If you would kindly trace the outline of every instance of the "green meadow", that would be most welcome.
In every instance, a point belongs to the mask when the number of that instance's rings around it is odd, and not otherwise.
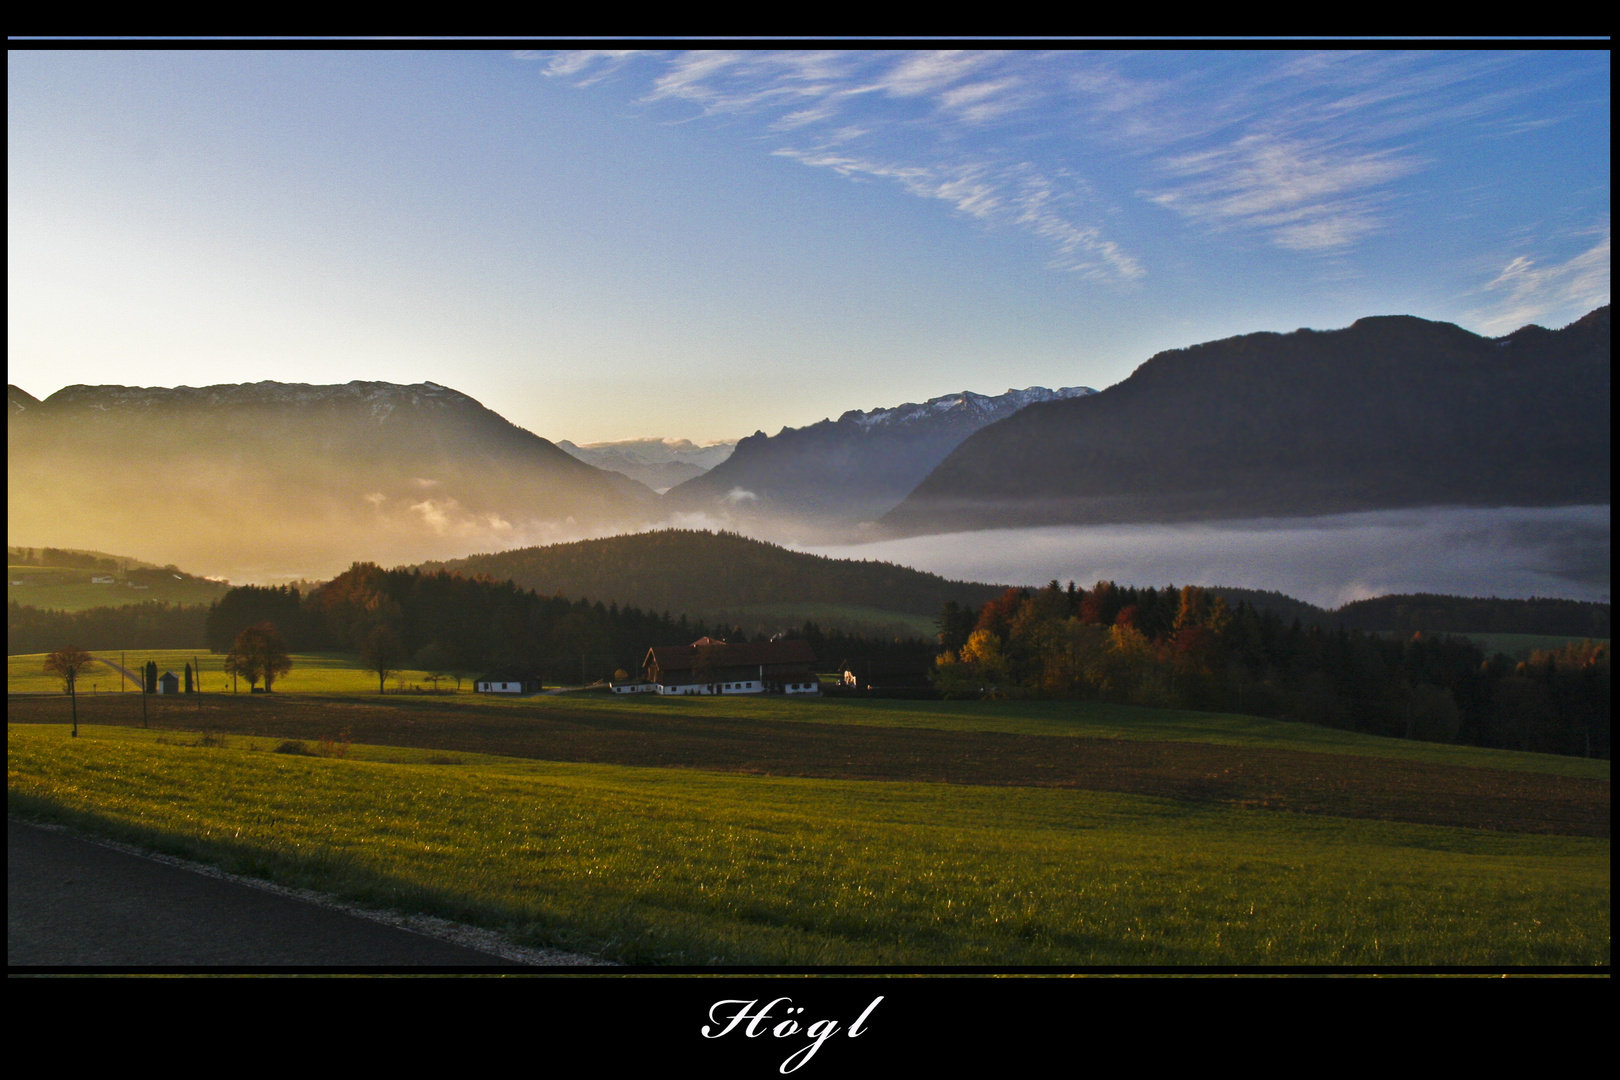
[[[1489,655],[1504,654],[1516,660],[1527,660],[1533,650],[1549,651],[1570,644],[1580,644],[1590,639],[1607,643],[1609,639],[1529,634],[1497,633],[1472,633],[1464,635],[1474,642]]]
[[[118,606],[154,601],[186,605],[208,604],[218,600],[230,589],[229,585],[188,576],[178,580],[165,573],[141,574],[143,588],[137,588],[122,580],[112,584],[95,584],[90,581],[92,575],[117,576],[101,571],[56,567],[8,566],[8,600],[30,606],[71,612],[106,606]]]
[[[1499,832],[1209,806],[1143,796],[1069,789],[813,779],[527,760],[396,747],[303,743],[304,753],[275,752],[281,740],[86,725],[74,741],[60,724],[8,726],[8,796],[11,809],[371,905],[421,911],[498,929],[520,942],[573,948],[627,963],[657,965],[1154,965],[1158,964],[1607,965],[1610,956],[1608,839]]]
[[[329,653],[300,653],[292,655],[293,669],[276,681],[273,692],[329,694],[378,693],[377,673],[362,670],[353,654]],[[91,655],[120,664],[137,675],[147,661],[156,661],[159,671],[172,670],[181,675],[185,665],[194,661],[202,672],[204,693],[232,693],[230,678],[223,673],[223,656],[201,648],[185,650],[92,651]],[[61,678],[43,674],[45,654],[24,654],[8,656],[8,693],[61,693]],[[79,693],[113,692],[121,688],[118,670],[99,663],[81,675],[77,685]],[[390,693],[400,687],[428,689],[427,679],[431,672],[409,669],[390,677],[387,684]],[[440,681],[438,690],[447,695],[456,689],[453,677]],[[467,673],[462,682],[462,693],[471,694],[473,673]],[[238,679],[235,693],[246,694],[250,692],[246,682]],[[123,686],[132,694],[138,686],[124,679]]]
[[[798,627],[808,620],[816,622],[825,629],[836,628],[859,633],[906,633],[931,641],[938,631],[935,618],[860,605],[811,602],[798,603],[770,603],[736,606],[711,613],[713,618],[744,626],[744,630],[773,630]],[[839,663],[844,657],[826,657],[832,663]]]

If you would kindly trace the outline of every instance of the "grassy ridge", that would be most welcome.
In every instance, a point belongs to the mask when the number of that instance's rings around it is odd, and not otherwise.
[[[691,771],[519,761],[458,754],[432,766],[419,750],[355,747],[344,760],[267,753],[269,741],[232,738],[224,748],[179,744],[174,734],[91,727],[75,742],[56,726],[9,727],[8,790],[13,808],[68,819],[246,871],[332,891],[364,903],[414,908],[503,929],[521,940],[583,949],[638,964],[1153,964],[1157,963],[1606,964],[1609,958],[1609,842],[1596,839],[1529,836],[1191,806],[1160,799],[1083,791],[745,777]]]

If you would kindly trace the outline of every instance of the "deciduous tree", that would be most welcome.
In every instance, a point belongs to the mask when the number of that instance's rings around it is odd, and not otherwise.
[[[76,679],[80,675],[89,667],[97,663],[94,657],[76,646],[67,646],[47,655],[44,664],[44,673],[62,677],[64,693],[72,693]]]
[[[227,669],[248,679],[251,689],[262,677],[267,692],[272,691],[275,679],[291,670],[292,662],[285,643],[276,627],[271,622],[263,622],[240,631],[226,659]]]

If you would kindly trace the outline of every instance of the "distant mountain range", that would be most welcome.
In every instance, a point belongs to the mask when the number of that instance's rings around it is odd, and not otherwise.
[[[1285,517],[1434,505],[1511,506],[1607,504],[1610,498],[1610,309],[1605,307],[1558,331],[1529,326],[1497,340],[1405,315],[1362,319],[1344,330],[1251,334],[1158,354],[1108,390],[1033,387],[994,396],[965,392],[751,436],[731,447],[654,439],[558,447],[444,385],[355,382],[330,387],[268,382],[202,387],[69,386],[41,401],[8,387],[8,533],[11,540],[69,548],[128,550],[239,580],[328,575],[355,558],[401,564],[649,528],[698,511],[756,533],[791,532],[802,542],[1020,526]],[[770,602],[691,597],[670,609],[696,611]],[[685,475],[662,499],[651,490]]]
[[[597,468],[619,473],[644,485],[660,494],[685,481],[700,476],[728,458],[736,447],[735,442],[721,442],[699,445],[685,439],[650,438],[578,445],[562,439],[556,445],[572,456]]]
[[[585,464],[457,391],[430,382],[406,386],[369,381],[329,386],[264,382],[204,387],[152,388],[74,385],[39,401],[15,387],[8,388],[8,533],[56,545],[137,550],[239,578],[256,576],[255,571],[326,573],[357,557],[400,562],[498,544],[520,545],[596,529],[632,528],[658,518],[658,498],[641,485]]]
[[[968,436],[879,523],[891,534],[906,535],[1028,525],[1140,522],[1307,515],[1429,505],[1562,505],[1610,501],[1610,311],[1607,306],[1558,331],[1531,325],[1500,339],[1483,338],[1451,324],[1404,316],[1365,318],[1342,330],[1252,334],[1157,354],[1118,385],[1078,399],[1035,403]]]
[[[1095,394],[1089,387],[1070,387],[1052,391],[1041,386],[992,396],[963,392],[890,408],[846,412],[835,421],[830,419],[802,428],[785,428],[773,437],[761,431],[740,441],[731,456],[703,475],[671,489],[665,498],[673,509],[704,512],[748,519],[775,518],[821,526],[870,520],[892,508],[963,440],[982,428],[1037,403],[1067,400]]]

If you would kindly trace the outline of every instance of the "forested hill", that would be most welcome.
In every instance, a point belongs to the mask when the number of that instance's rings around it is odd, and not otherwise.
[[[1252,334],[1157,354],[1122,382],[1092,396],[1034,404],[967,437],[881,524],[898,535],[1042,524],[1076,524],[1299,516],[1429,505],[1539,505],[1608,504],[1610,496],[1610,310],[1606,305],[1560,331],[1530,325],[1500,339],[1484,338],[1451,324],[1404,316],[1365,318],[1342,330]]]
[[[835,559],[799,552],[727,532],[667,530],[502,552],[422,565],[424,571],[446,570],[465,575],[486,575],[546,594],[590,597],[662,612],[698,614],[759,604],[808,603],[855,605],[933,618],[947,601],[976,606],[1002,593],[1003,586],[951,581],[936,575],[877,561]]]
[[[1332,613],[1334,621],[1348,629],[1466,634],[1487,633],[1533,634],[1610,639],[1611,611],[1610,604],[1547,598],[1518,599],[1476,598],[1422,594],[1385,596],[1352,602]]]

